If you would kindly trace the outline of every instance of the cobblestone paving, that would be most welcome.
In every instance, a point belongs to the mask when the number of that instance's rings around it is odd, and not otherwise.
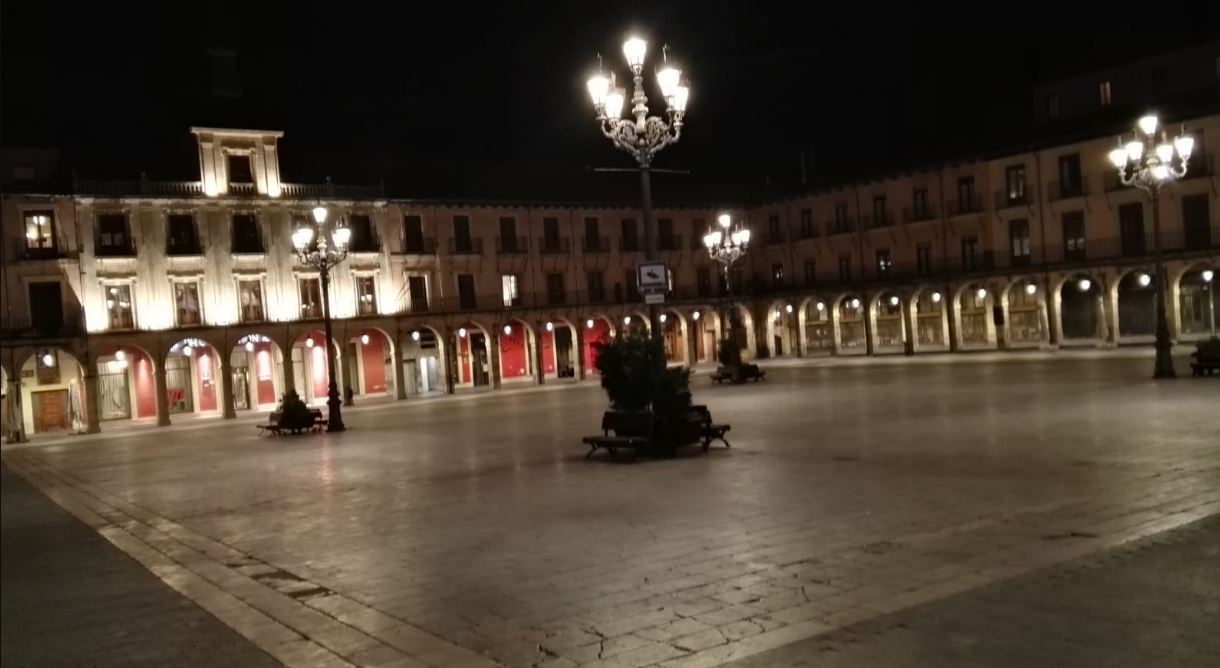
[[[1081,359],[1066,355],[1058,358],[942,364],[887,364],[773,369],[765,383],[714,388],[697,378],[696,398],[733,427],[733,449],[632,465],[585,460],[579,436],[596,431],[605,398],[595,386],[397,405],[351,413],[347,434],[257,440],[249,424],[228,424],[6,450],[4,460],[171,584],[286,664],[471,665],[493,661],[512,666],[703,666],[738,659],[1154,534],[1220,512],[1220,385],[1205,379],[1158,383],[1147,381],[1148,359]]]
[[[733,668],[843,668],[865,666],[874,668],[955,667],[1024,668],[1028,666],[1195,667],[1220,666],[1220,517],[1213,516],[1187,526],[1142,539],[1128,545],[986,587],[779,648],[732,664]]]

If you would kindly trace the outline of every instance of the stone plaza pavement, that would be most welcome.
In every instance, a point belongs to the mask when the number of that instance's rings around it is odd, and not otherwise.
[[[714,388],[696,377],[695,398],[732,426],[733,449],[632,464],[585,460],[580,436],[596,432],[605,397],[595,385],[399,404],[350,413],[346,434],[257,439],[250,423],[213,423],[5,448],[4,462],[167,583],[275,658],[289,665],[707,666],[752,656],[1118,546],[1220,513],[1220,386],[1212,378],[1153,383],[1147,357],[1061,354],[942,363],[820,365],[772,368],[765,383]]]

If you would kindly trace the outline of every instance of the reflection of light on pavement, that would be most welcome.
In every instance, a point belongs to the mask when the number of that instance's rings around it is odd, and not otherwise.
[[[328,444],[324,444],[321,450],[321,459],[317,474],[319,480],[328,486],[332,485],[334,480],[333,457],[331,449]]]

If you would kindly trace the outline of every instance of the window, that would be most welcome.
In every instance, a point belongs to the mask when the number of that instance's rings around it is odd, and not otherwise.
[[[546,276],[547,300],[549,305],[560,305],[565,303],[565,294],[564,275],[561,273],[548,273]]]
[[[1064,260],[1085,260],[1085,236],[1084,215],[1082,211],[1065,212],[1062,217],[1062,224],[1064,239]]]
[[[1005,182],[1006,186],[1005,193],[1006,201],[1010,204],[1026,202],[1026,175],[1025,164],[1006,166],[1005,175]]]
[[[1054,118],[1059,116],[1059,99],[1057,95],[1051,94],[1047,94],[1044,99],[1045,113],[1048,118]]]
[[[53,252],[56,247],[56,240],[54,226],[54,217],[52,211],[28,211],[24,213],[26,251]]]
[[[1082,186],[1080,157],[1078,153],[1060,156],[1058,160],[1059,197],[1069,197],[1082,195]]]
[[[932,248],[930,243],[924,242],[916,244],[916,273],[920,276],[929,276],[932,272]]]
[[[1028,219],[1010,220],[1009,229],[1011,262],[1012,266],[1025,266],[1029,264],[1031,259],[1030,236],[1030,229]]]
[[[513,274],[502,275],[502,297],[503,305],[507,307],[515,306],[520,304],[520,298],[518,286],[518,277]]]
[[[589,271],[586,276],[589,302],[600,302],[605,299],[604,288],[604,280],[603,273],[599,271]]]
[[[920,188],[913,191],[912,221],[922,221],[930,218],[928,202],[928,192],[926,188]]]
[[[404,218],[404,234],[403,238],[404,246],[404,253],[421,254],[426,253],[422,227],[422,217],[415,215],[411,215]]]
[[[975,180],[973,176],[964,176],[957,179],[958,205],[958,213],[971,212],[978,210],[975,186]]]
[[[851,255],[841,255],[838,259],[839,281],[844,284],[850,283],[852,280]]]
[[[460,308],[465,309],[473,309],[477,308],[477,301],[475,291],[474,276],[471,274],[458,274],[457,276],[459,303]]]
[[[247,155],[227,154],[228,180],[229,184],[254,184],[251,166],[250,156]]]
[[[876,268],[878,278],[885,278],[889,276],[892,265],[891,255],[889,249],[878,249],[876,252]]]
[[[848,204],[845,202],[840,202],[835,204],[834,223],[834,233],[841,233],[849,232],[851,230],[850,221],[848,215]]]
[[[524,250],[518,242],[515,217],[501,217],[499,220],[500,242],[500,251],[506,253],[516,253]]]
[[[882,195],[873,196],[872,208],[873,214],[873,227],[883,227],[889,225],[889,223],[886,206],[886,197]]]
[[[300,311],[300,319],[314,319],[322,317],[322,300],[319,277],[298,277],[298,288]]]
[[[1107,80],[1099,82],[1099,101],[1101,106],[1106,106],[1110,105],[1112,101],[1111,94],[1111,82]]]
[[[800,226],[801,238],[806,239],[814,238],[817,236],[815,227],[813,222],[812,211],[809,209],[803,209],[800,213]]]
[[[1123,256],[1142,256],[1145,252],[1145,239],[1143,217],[1143,204],[1139,202],[1120,205],[1118,212],[1122,252]]]
[[[378,308],[376,294],[376,281],[375,276],[369,275],[359,275],[354,277],[357,303],[357,313],[360,315],[374,315],[378,313]]]
[[[350,218],[350,233],[349,250],[356,252],[375,252],[379,250],[370,216],[366,214],[352,214]]]
[[[105,287],[109,329],[113,330],[130,329],[134,328],[134,318],[130,284],[122,285],[109,285]]]
[[[426,276],[420,275],[412,275],[408,277],[408,287],[409,309],[412,313],[428,312],[429,308],[427,285],[427,280]]]
[[[962,266],[964,271],[971,271],[978,268],[978,238],[974,236],[968,236],[961,239]]]
[[[119,213],[101,214],[97,216],[98,232],[96,250],[96,256],[124,256],[132,254],[132,248],[129,236],[127,215]]]
[[[816,265],[814,261],[806,260],[804,263],[804,279],[806,287],[816,287]]]
[[[252,214],[234,214],[232,218],[232,253],[261,253],[265,252],[256,216]]]
[[[696,289],[698,297],[707,297],[711,296],[711,282],[710,269],[707,267],[697,267],[696,272]]]
[[[199,293],[199,284],[196,280],[187,282],[176,282],[172,283],[175,306],[176,320],[176,325],[182,327],[191,326],[197,326],[202,323]]]
[[[630,252],[639,250],[637,223],[634,219],[625,219],[621,221],[621,250]]]
[[[167,224],[166,251],[168,255],[197,255],[201,253],[194,220],[192,214],[169,214],[167,218]]]
[[[691,221],[691,228],[690,247],[695,250],[701,250],[704,248],[702,238],[708,231],[705,220],[701,218],[696,218]]]
[[[467,216],[455,216],[453,221],[454,243],[454,249],[456,253],[461,253],[468,254],[473,252],[473,243],[469,219]]]
[[[1184,229],[1185,248],[1193,250],[1208,248],[1212,243],[1209,214],[1209,207],[1208,194],[1185,195],[1181,196],[1181,212]]]
[[[560,251],[561,247],[558,218],[550,217],[543,219],[543,250],[553,252]]]
[[[584,220],[584,249],[593,251],[604,250],[600,237],[599,224],[599,220],[595,217],[586,217]]]
[[[676,250],[676,243],[673,227],[673,223],[671,219],[657,219],[658,248],[661,250]]]
[[[783,241],[783,237],[780,217],[777,215],[771,215],[768,219],[768,243],[780,243]]]
[[[782,263],[774,263],[771,270],[773,285],[777,288],[782,288],[784,284],[784,268]]]
[[[237,284],[240,310],[240,321],[245,322],[259,322],[265,320],[264,303],[261,279],[240,279]]]
[[[627,301],[637,302],[641,300],[641,296],[639,292],[636,273],[632,268],[625,271],[624,282],[626,289],[626,297]]]

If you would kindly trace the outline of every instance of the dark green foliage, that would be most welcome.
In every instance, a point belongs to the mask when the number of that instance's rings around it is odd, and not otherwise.
[[[596,366],[601,378],[602,387],[606,390],[613,409],[619,411],[639,411],[650,410],[662,420],[685,413],[690,406],[689,371],[682,368],[667,369],[662,342],[649,339],[629,339],[617,338],[611,341],[598,343]]]
[[[280,405],[280,426],[285,429],[303,429],[310,428],[313,424],[314,418],[309,408],[294,390],[290,390],[283,395]]]
[[[718,357],[719,363],[723,366],[732,368],[740,366],[742,361],[741,354],[741,348],[738,342],[733,338],[727,338],[721,341]]]

